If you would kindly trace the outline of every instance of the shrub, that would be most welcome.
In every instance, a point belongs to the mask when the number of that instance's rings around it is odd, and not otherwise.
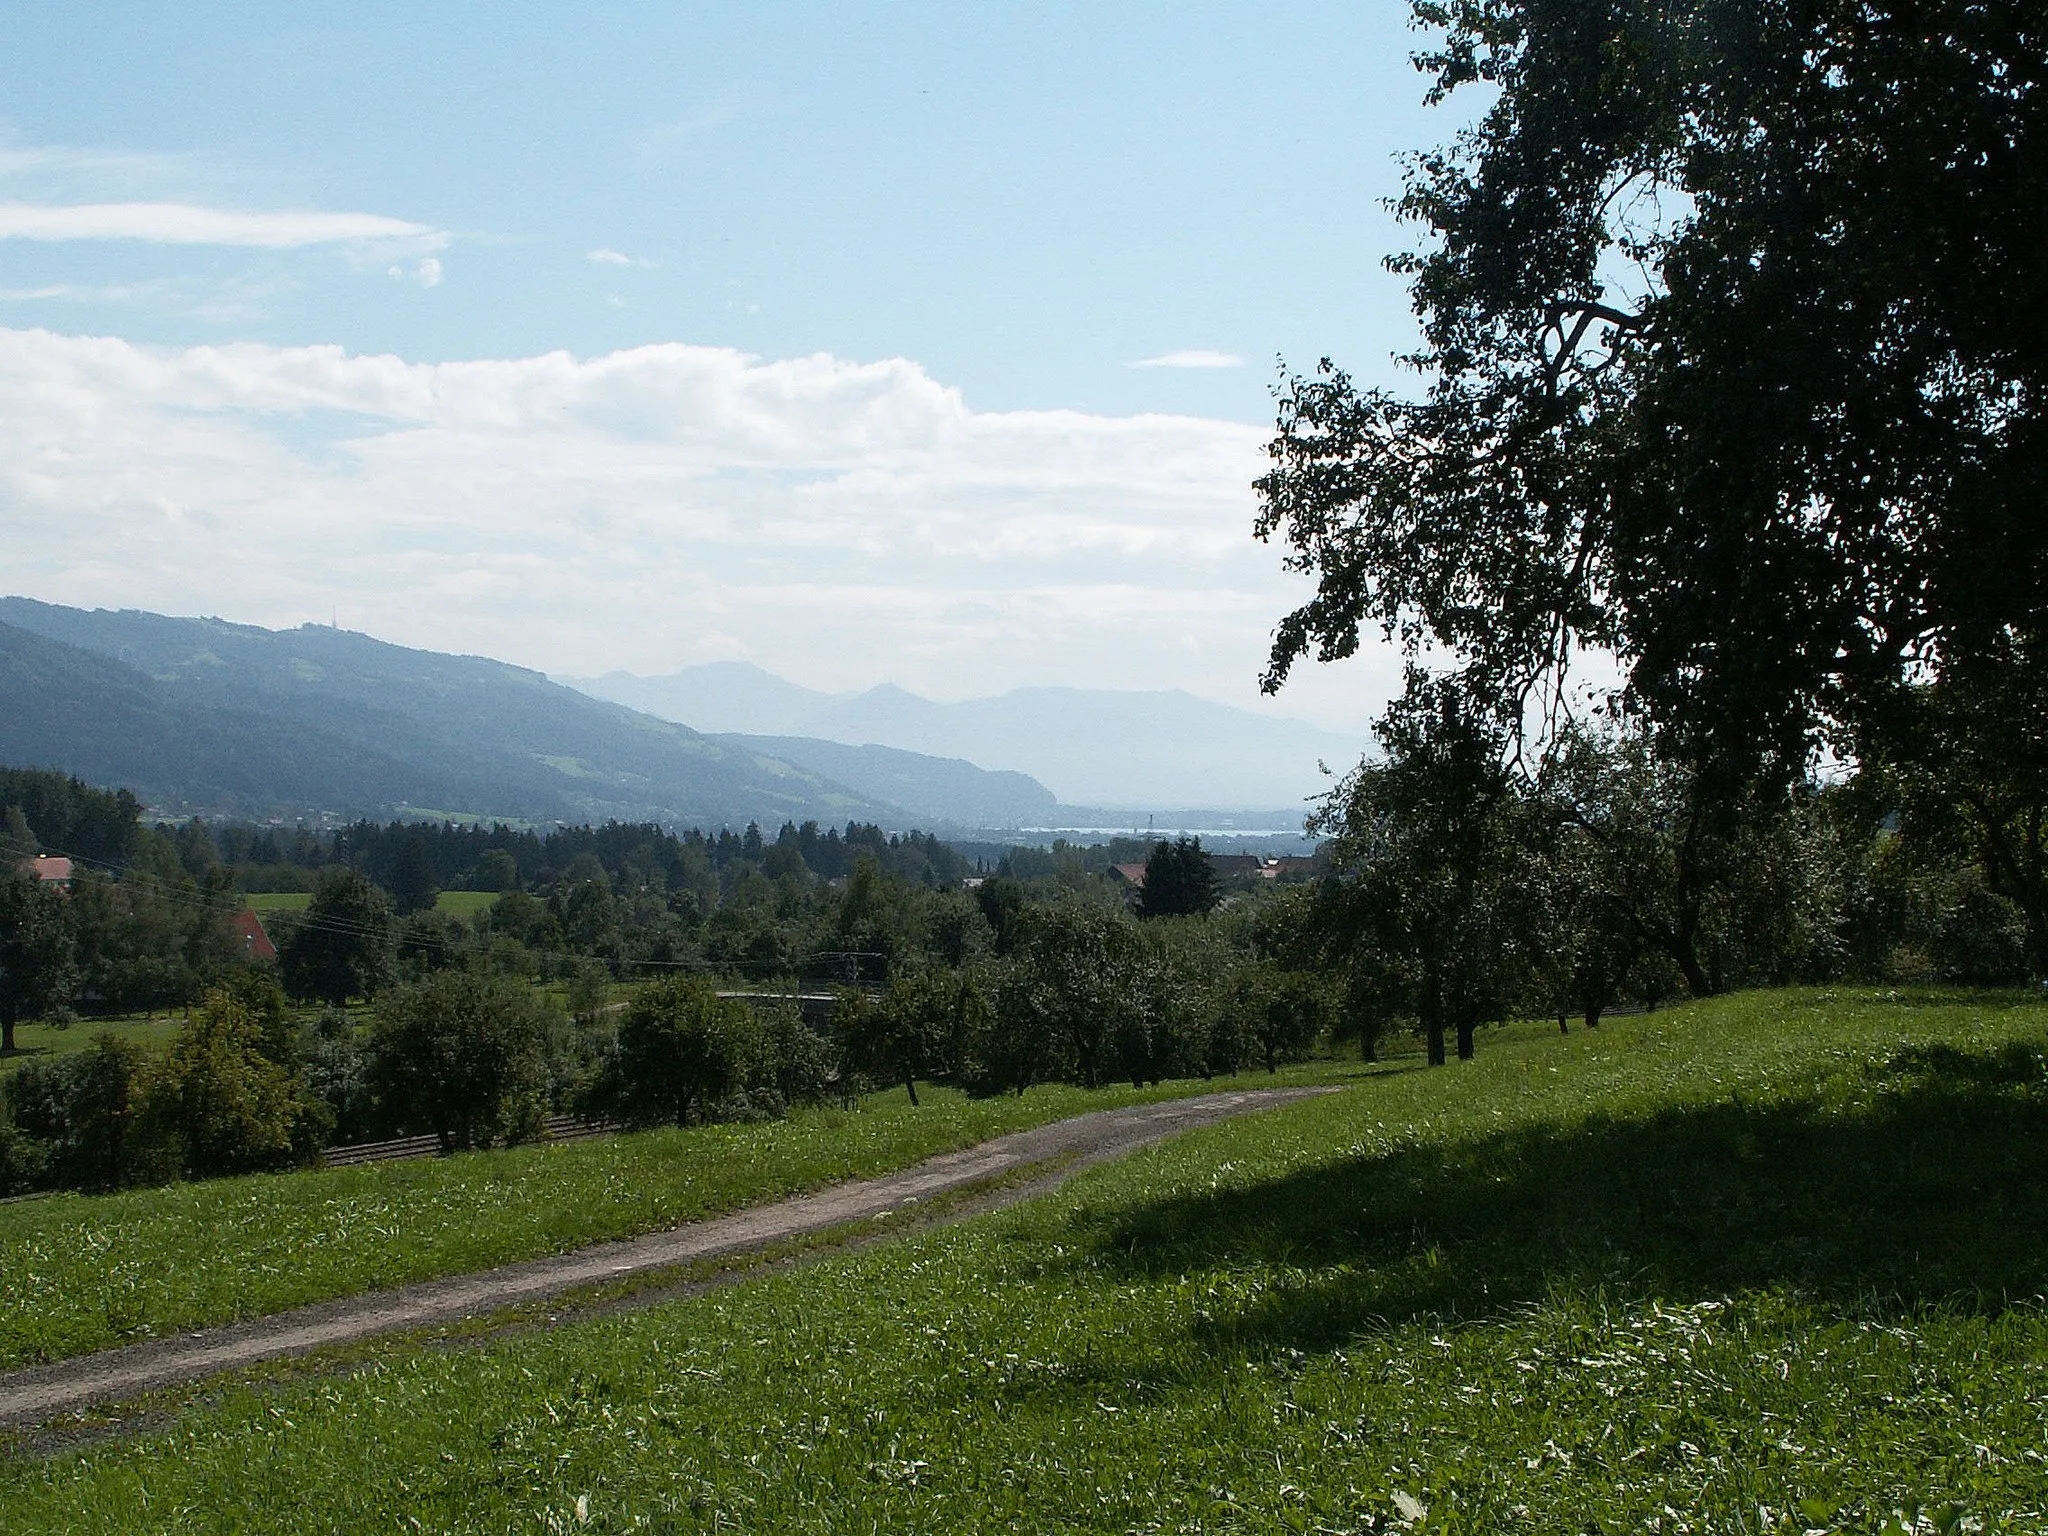
[[[521,985],[474,971],[450,970],[388,993],[380,1001],[369,1047],[371,1080],[382,1112],[400,1132],[433,1131],[445,1152],[534,1138],[542,1130],[548,1082],[546,1043],[551,1023],[549,1010]]]
[[[638,994],[623,1013],[614,1045],[586,1101],[590,1108],[632,1125],[687,1124],[727,1117],[753,1107],[748,1092],[774,1086],[769,1037],[752,1009],[745,1002],[719,997],[708,982],[680,975],[656,983]]]
[[[143,1085],[136,1121],[144,1146],[187,1177],[200,1178],[268,1170],[311,1161],[333,1123],[331,1112],[296,1073],[272,1058],[275,1029],[235,991],[220,988],[181,1029]]]

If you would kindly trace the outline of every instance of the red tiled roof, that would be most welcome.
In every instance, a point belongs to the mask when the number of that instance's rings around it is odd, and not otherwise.
[[[244,909],[234,914],[231,923],[234,929],[243,940],[246,954],[257,959],[276,959],[277,951],[264,928],[258,914],[252,910]]]
[[[35,857],[18,861],[16,867],[23,873],[32,875],[40,881],[51,884],[68,885],[74,878],[73,860],[62,856],[40,855]]]

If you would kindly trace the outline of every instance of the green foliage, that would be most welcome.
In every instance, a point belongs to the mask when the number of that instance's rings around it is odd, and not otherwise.
[[[286,990],[295,998],[343,1007],[353,998],[372,998],[391,979],[393,960],[392,914],[388,900],[365,876],[351,869],[336,868],[323,873],[302,922],[293,928],[279,948],[280,973]]]
[[[1219,899],[1218,879],[1211,859],[1201,848],[1200,840],[1183,835],[1171,843],[1161,840],[1153,848],[1145,864],[1145,879],[1139,895],[1138,909],[1140,917],[1197,916],[1212,910]]]
[[[1284,400],[1258,528],[1284,536],[1318,593],[1279,626],[1273,680],[1299,655],[1350,655],[1365,624],[1438,648],[1508,723],[1588,645],[1620,656],[1630,689],[1693,763],[1753,764],[1784,780],[1802,772],[1820,719],[1877,721],[1870,699],[2006,629],[2038,633],[2048,537],[2036,505],[2043,472],[2040,332],[2010,324],[2039,297],[2030,257],[2048,234],[2029,159],[2038,106],[2008,81],[2038,78],[2048,61],[2028,6],[1929,0],[1903,11],[1867,3],[1730,6],[1678,0],[1601,10],[1504,0],[1426,0],[1414,9],[1439,42],[1425,60],[1439,95],[1474,86],[1484,115],[1454,146],[1415,156],[1401,213],[1423,228],[1426,249],[1402,261],[1422,327],[1420,399],[1358,390],[1334,368],[1294,382]]]
[[[1141,1006],[1135,990],[1138,928],[1120,909],[1067,898],[1027,910],[1009,957],[990,971],[993,1012],[990,1031],[970,1080],[985,1091],[1017,1090],[1051,1078],[1067,1078],[1093,1089],[1113,1067],[1111,1047]]]
[[[0,814],[19,853],[32,854],[47,849],[106,865],[119,864],[132,856],[139,834],[140,803],[130,791],[99,789],[75,777],[44,769],[0,767]]]
[[[604,1064],[589,1098],[591,1108],[632,1126],[685,1125],[741,1116],[752,1108],[751,1097],[775,1082],[772,1042],[752,1008],[740,1000],[719,997],[711,985],[694,977],[674,976],[657,982],[636,993],[620,1019],[615,1047]]]
[[[160,1142],[153,1143],[143,1134],[138,1115],[147,1089],[149,1057],[139,1045],[102,1030],[85,1051],[51,1061],[30,1061],[4,1082],[4,1094],[16,1131],[40,1144],[34,1158],[47,1185],[108,1191],[127,1184],[159,1182],[176,1174],[176,1162]]]
[[[1472,1056],[1477,1025],[1504,1017],[1518,980],[1513,935],[1520,924],[1525,849],[1513,787],[1503,767],[1500,733],[1452,687],[1410,668],[1407,692],[1376,728],[1385,760],[1360,766],[1332,797],[1322,817],[1331,838],[1330,874],[1322,889],[1325,928],[1349,969],[1353,1002],[1382,1019],[1404,1014],[1419,1019],[1433,1064],[1444,1062],[1447,1033],[1455,1032],[1459,1058]]]
[[[399,1133],[433,1131],[446,1152],[530,1139],[539,1132],[547,1103],[549,1010],[523,986],[478,972],[450,969],[380,997],[369,1046],[371,1079],[382,1114]]]
[[[149,1070],[136,1115],[137,1134],[162,1164],[195,1179],[273,1169],[311,1161],[333,1124],[326,1104],[310,1092],[296,1071],[296,1041],[290,1042],[291,1065],[281,1064],[272,1054],[280,1049],[281,1006],[266,1018],[267,998],[255,987],[217,990],[173,1039],[164,1056]]]
[[[359,1037],[357,1026],[345,1010],[329,1007],[321,1010],[303,1030],[297,1054],[307,1091],[325,1106],[335,1144],[346,1144],[373,1139],[386,1128],[377,1102],[370,1055]]]
[[[0,868],[0,1052],[12,1053],[16,1048],[15,1028],[20,1021],[59,1012],[68,1006],[77,982],[75,931],[67,901],[62,892],[8,866]]]
[[[916,1079],[942,1075],[952,1071],[954,1046],[970,1008],[971,982],[958,974],[932,968],[899,972],[878,998],[853,989],[841,991],[834,1009],[833,1028],[838,1045],[841,1072],[885,1083],[902,1083],[912,1106],[917,1105]]]

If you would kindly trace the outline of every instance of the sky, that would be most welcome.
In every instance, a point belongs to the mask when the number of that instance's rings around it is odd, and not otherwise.
[[[744,658],[808,686],[843,691],[887,681],[947,700],[1042,684],[1184,690],[1358,732],[1399,679],[1383,646],[1335,668],[1308,667],[1269,705],[1255,688],[1274,625],[1309,589],[1250,535],[1279,374],[1329,355],[1366,381],[1396,383],[1413,321],[1381,258],[1413,242],[1387,211],[1405,153],[1448,140],[1463,119],[1423,104],[1404,7],[1393,3],[1213,5],[956,4],[69,6],[19,7],[0,69],[0,588],[55,602],[209,614],[273,626],[332,621],[397,642],[489,655],[569,676]]]

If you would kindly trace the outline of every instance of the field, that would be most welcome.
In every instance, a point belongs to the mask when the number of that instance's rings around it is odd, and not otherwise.
[[[1474,1064],[1376,1073],[1341,1094],[1197,1133],[1076,1179],[1055,1197],[694,1299],[527,1335],[472,1352],[387,1345],[348,1374],[216,1388],[138,1434],[44,1459],[25,1446],[0,1471],[0,1514],[20,1530],[302,1529],[476,1531],[1709,1531],[2048,1530],[2048,1008],[2033,997],[1785,993],[1745,995],[1558,1038],[1527,1030],[1485,1038]]]
[[[803,1110],[782,1123],[657,1131],[432,1159],[219,1180],[98,1196],[67,1194],[0,1206],[0,1368],[49,1360],[370,1289],[478,1269],[656,1229],[844,1179],[892,1171],[937,1153],[1096,1108],[1238,1085],[1344,1079],[1347,1068],[1327,1065],[1280,1074],[1094,1093],[1048,1084],[1019,1097],[974,1101],[948,1089],[928,1088],[914,1111],[900,1090],[871,1096],[857,1110]]]
[[[495,892],[460,891],[442,891],[436,898],[436,910],[464,918],[470,918],[490,907],[498,898]],[[267,892],[250,894],[244,899],[248,908],[259,913],[306,910],[311,900],[310,892]]]
[[[248,894],[244,899],[247,908],[260,914],[281,911],[303,911],[310,905],[311,892],[264,892]]]
[[[108,1032],[155,1050],[167,1044],[182,1021],[182,1010],[167,1010],[153,1015],[134,1014],[82,1020],[62,1027],[39,1023],[24,1023],[16,1026],[17,1054],[0,1059],[0,1076],[10,1072],[23,1063],[41,1057],[70,1055],[87,1049],[100,1032]]]

